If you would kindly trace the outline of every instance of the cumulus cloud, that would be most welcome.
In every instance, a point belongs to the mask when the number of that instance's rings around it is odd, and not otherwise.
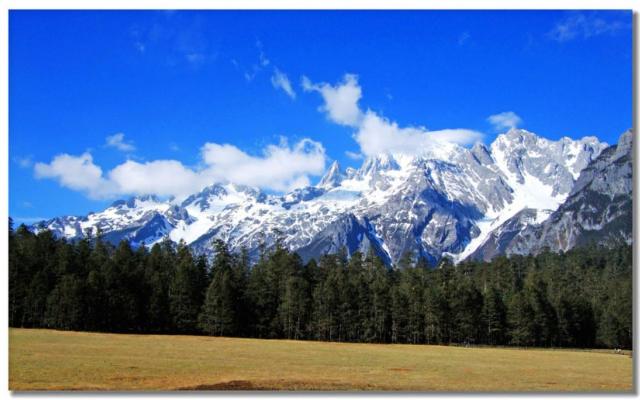
[[[130,152],[135,151],[135,147],[132,142],[126,142],[124,139],[124,133],[117,133],[111,136],[107,136],[105,145],[108,147],[113,147],[120,151],[125,152]]]
[[[58,155],[48,164],[37,162],[34,167],[34,173],[36,178],[40,179],[47,178],[57,180],[61,186],[66,187],[73,190],[85,192],[92,198],[99,198],[104,196],[111,190],[110,183],[103,178],[101,168],[93,163],[93,159],[90,153],[86,152],[79,156],[75,156],[67,154],[62,154]]]
[[[413,155],[431,151],[444,144],[451,143],[462,145],[468,145],[482,140],[483,136],[480,132],[467,129],[448,129],[432,131],[422,127],[403,127],[371,110],[364,111],[360,109],[358,103],[362,96],[362,90],[358,83],[357,75],[346,74],[341,82],[335,85],[326,83],[314,84],[304,76],[302,80],[302,85],[306,92],[313,91],[320,93],[324,101],[321,111],[326,112],[329,118],[336,123],[356,128],[354,138],[360,146],[361,154],[367,156],[373,156],[383,153],[399,153]],[[351,153],[350,157],[356,159],[357,153]]]
[[[631,16],[628,12],[629,18],[625,21],[618,18],[605,18],[600,15],[593,13],[575,13],[557,22],[555,26],[547,33],[550,38],[559,42],[564,42],[579,38],[586,39],[596,36],[605,35],[612,35],[623,29],[627,29],[631,27]],[[617,14],[608,14],[612,16]]]
[[[342,125],[355,126],[359,124],[362,114],[360,109],[358,103],[362,95],[362,90],[358,83],[358,79],[357,75],[351,74],[346,74],[342,82],[335,85],[324,83],[315,84],[311,82],[309,78],[304,75],[302,79],[302,87],[307,92],[314,91],[319,93],[324,100],[324,104],[320,109],[327,114],[328,118],[334,122]]]
[[[355,135],[355,139],[359,143],[362,153],[371,156],[383,153],[399,153],[412,155],[433,150],[445,143],[455,143],[461,145],[468,145],[482,140],[482,134],[473,130],[463,129],[449,129],[430,131],[423,127],[399,127],[398,124],[371,111],[367,111]]]
[[[275,68],[274,72],[271,78],[271,82],[274,88],[283,90],[290,98],[295,99],[296,94],[292,87],[291,83],[286,74]]]
[[[507,111],[492,115],[487,118],[487,121],[493,125],[495,130],[501,130],[515,128],[522,124],[522,119],[515,113],[511,111]]]
[[[151,194],[162,196],[170,196],[183,197],[195,192],[205,186],[207,182],[201,171],[196,171],[175,160],[159,160],[142,163],[130,160],[117,166],[109,172],[108,183],[112,190],[106,194],[111,197],[119,195],[130,194],[140,195]]]
[[[207,166],[207,173],[215,180],[226,180],[231,182],[266,188],[278,191],[286,191],[309,184],[308,175],[321,175],[324,170],[326,157],[324,148],[320,143],[308,139],[304,139],[290,147],[284,138],[278,145],[270,145],[265,148],[261,156],[251,156],[232,145],[226,144],[206,143],[202,150],[203,159]]]
[[[124,195],[135,195],[154,194],[162,196],[174,196],[179,199],[195,192],[210,184],[221,182],[230,182],[258,187],[264,189],[278,191],[289,190],[310,184],[309,176],[323,174],[326,158],[324,147],[319,143],[308,139],[304,139],[290,146],[284,138],[279,144],[267,146],[260,155],[251,155],[230,144],[206,143],[201,149],[201,165],[195,167],[187,166],[176,160],[158,160],[142,163],[129,160],[104,173],[101,167],[95,164],[90,153],[85,153],[79,156],[64,154],[57,155],[50,163],[37,163],[34,168],[36,178],[57,180],[61,186],[85,193],[92,198],[111,198]]]

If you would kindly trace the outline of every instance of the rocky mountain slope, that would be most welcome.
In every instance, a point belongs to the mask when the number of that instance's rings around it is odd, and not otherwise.
[[[566,138],[556,141],[547,140],[525,130],[513,129],[501,135],[488,147],[480,144],[467,148],[450,143],[441,143],[422,150],[419,155],[384,154],[366,159],[360,168],[343,170],[335,162],[316,186],[302,188],[283,195],[267,194],[257,189],[230,183],[214,184],[181,201],[160,199],[150,196],[133,198],[127,201],[118,201],[103,211],[83,217],[60,217],[34,225],[35,229],[51,229],[58,235],[73,239],[100,230],[109,241],[128,239],[135,245],[150,245],[166,237],[176,242],[183,240],[199,252],[211,252],[211,240],[218,238],[227,241],[233,249],[245,247],[255,256],[262,242],[268,247],[278,239],[306,259],[346,247],[348,252],[374,250],[392,265],[407,251],[421,255],[433,263],[446,255],[458,261],[480,251],[506,222],[511,221],[511,229],[518,230],[532,223],[541,224],[569,197],[574,195],[574,184],[588,172],[580,173],[606,149],[607,145],[594,137],[573,140]]]
[[[632,131],[627,131],[621,136],[617,145],[607,148],[581,172],[566,201],[542,223],[538,224],[527,223],[523,213],[514,217],[493,232],[490,238],[473,254],[474,258],[489,259],[497,254],[536,254],[546,247],[555,252],[568,250],[574,247],[593,244],[600,245],[607,245],[619,243],[632,243],[632,191],[633,187],[632,174]]]

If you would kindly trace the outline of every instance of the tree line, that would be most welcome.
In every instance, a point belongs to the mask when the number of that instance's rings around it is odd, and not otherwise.
[[[207,335],[381,343],[514,345],[519,346],[632,348],[632,246],[622,245],[611,249],[592,247],[575,249],[563,254],[544,252],[537,256],[496,257],[492,262],[469,261],[454,265],[446,259],[434,267],[408,254],[390,269],[372,252],[347,256],[345,251],[303,263],[300,257],[279,244],[269,250],[263,249],[258,261],[252,264],[246,250],[233,254],[221,240],[213,242],[215,258],[194,255],[184,243],[161,242],[148,249],[144,247],[133,249],[125,240],[114,246],[97,237],[70,242],[56,237],[48,230],[34,234],[23,225],[9,232],[9,326],[111,332],[202,334]]]

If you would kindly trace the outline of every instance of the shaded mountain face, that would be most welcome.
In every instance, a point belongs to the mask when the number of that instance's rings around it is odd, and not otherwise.
[[[488,261],[495,257],[506,253],[506,251],[520,233],[530,225],[537,225],[539,220],[543,220],[549,216],[550,210],[538,210],[529,208],[525,208],[492,231],[478,249],[473,252],[469,258]]]
[[[536,254],[546,247],[555,252],[566,251],[576,246],[595,245],[613,245],[623,243],[631,244],[632,238],[632,157],[632,131],[627,131],[621,136],[617,145],[607,148],[581,172],[565,202],[545,220],[540,223],[524,223],[522,215],[517,215],[506,222],[492,233],[491,240],[487,240],[471,257],[487,260],[498,254]]]
[[[481,144],[466,148],[450,143],[437,143],[415,155],[384,154],[366,159],[360,168],[343,171],[335,162],[316,186],[301,188],[283,195],[266,194],[257,189],[230,183],[211,185],[181,201],[164,201],[148,196],[117,202],[102,212],[82,217],[60,217],[34,225],[35,229],[51,229],[55,234],[72,239],[100,230],[108,240],[129,240],[135,245],[150,245],[166,238],[176,242],[183,240],[199,253],[212,253],[212,239],[223,239],[235,250],[245,247],[256,257],[262,244],[269,247],[279,240],[306,260],[346,248],[348,254],[372,249],[390,264],[394,264],[408,251],[435,263],[445,255],[459,261],[477,252],[509,220],[517,217],[521,222],[510,225],[510,230],[541,223],[567,199],[582,171],[608,147],[592,136],[575,141],[567,138],[552,142],[525,130],[513,129],[501,135],[488,147]]]

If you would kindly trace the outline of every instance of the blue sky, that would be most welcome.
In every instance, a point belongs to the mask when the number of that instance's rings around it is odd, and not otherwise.
[[[314,182],[333,159],[344,166],[359,166],[361,157],[379,149],[367,137],[375,129],[392,129],[396,137],[443,138],[467,145],[478,139],[489,144],[498,133],[515,124],[550,139],[593,135],[611,144],[632,124],[631,11],[475,11],[350,12],[106,11],[11,11],[9,19],[9,212],[19,222],[70,214],[79,215],[104,208],[116,198],[147,192],[177,196],[204,182],[231,178],[275,192]],[[503,123],[499,129],[487,118],[501,114],[491,121]]]

